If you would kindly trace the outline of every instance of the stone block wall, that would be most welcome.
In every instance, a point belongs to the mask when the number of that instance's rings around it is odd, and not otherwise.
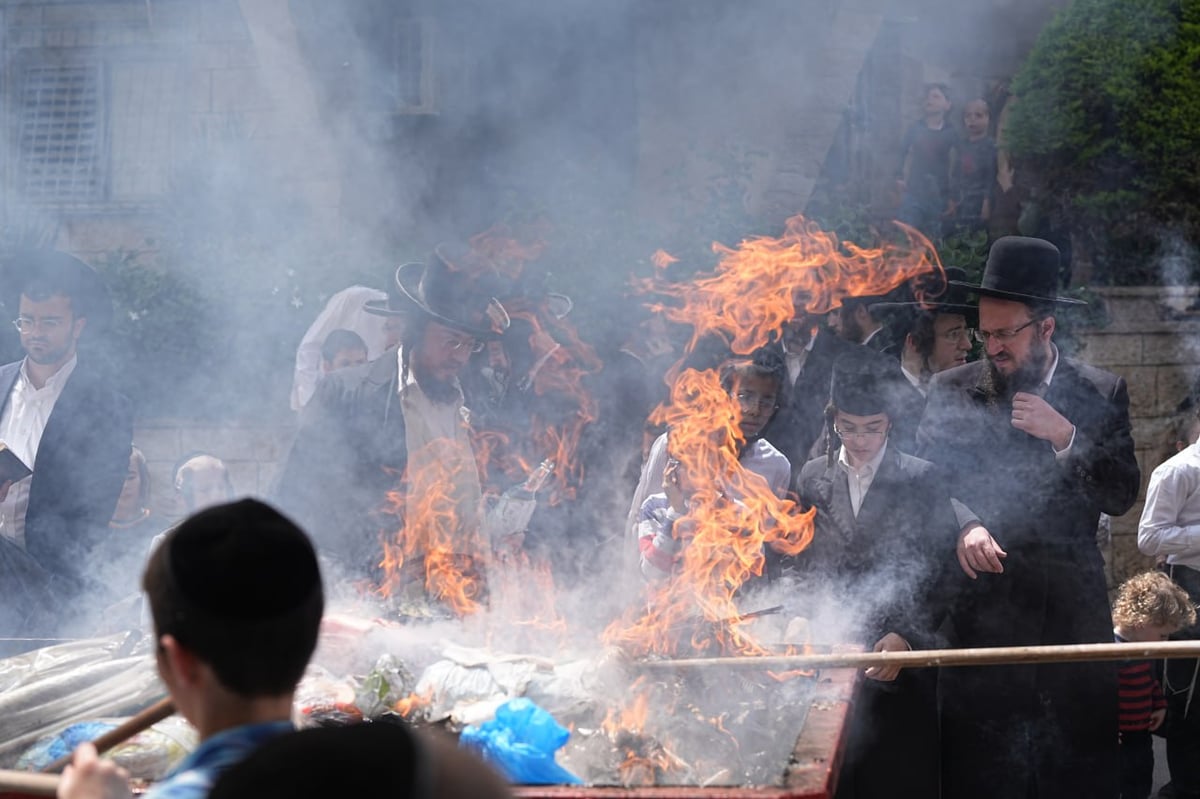
[[[1102,329],[1083,332],[1081,360],[1122,375],[1128,382],[1133,435],[1143,479],[1137,504],[1127,514],[1112,521],[1109,585],[1114,587],[1125,578],[1152,566],[1152,560],[1137,551],[1136,533],[1149,476],[1155,466],[1174,452],[1176,409],[1200,376],[1200,311],[1189,310],[1199,297],[1197,287],[1129,288],[1106,288],[1099,291],[1106,304],[1111,322]]]
[[[175,494],[173,480],[175,466],[185,454],[201,451],[219,457],[227,464],[236,495],[268,496],[283,458],[287,452],[295,428],[287,424],[270,425],[210,424],[171,420],[142,420],[135,426],[134,443],[144,453],[151,476],[153,511],[172,520],[183,513]]]

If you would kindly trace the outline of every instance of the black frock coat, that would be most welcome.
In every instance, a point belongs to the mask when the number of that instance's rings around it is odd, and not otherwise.
[[[1141,480],[1131,435],[1126,384],[1119,376],[1061,357],[1044,399],[1077,427],[1074,441],[1065,459],[1056,459],[1051,445],[1011,426],[1011,404],[988,399],[984,361],[969,364],[935,375],[919,433],[920,454],[935,463],[953,496],[969,506],[1007,554],[1002,574],[981,574],[972,582],[960,570],[954,575],[959,593],[950,617],[957,644],[963,647],[1103,643],[1112,641],[1112,625],[1102,560],[1094,539],[1101,511],[1117,517],[1133,506]],[[944,797],[956,799],[1068,796],[1115,797],[1117,793],[1117,667],[1110,662],[945,669],[941,676]]]
[[[804,586],[832,585],[842,604],[860,609],[854,637],[869,651],[886,632],[899,633],[915,650],[937,646],[937,631],[949,603],[943,586],[952,560],[957,527],[948,494],[935,478],[931,464],[905,454],[889,443],[856,518],[853,514],[846,472],[838,463],[830,467],[824,456],[806,463],[795,486],[803,508],[816,508],[814,539],[790,566]],[[839,776],[838,799],[860,799],[938,796],[939,750],[934,669],[905,669],[893,683],[864,679],[853,708],[845,761]]]

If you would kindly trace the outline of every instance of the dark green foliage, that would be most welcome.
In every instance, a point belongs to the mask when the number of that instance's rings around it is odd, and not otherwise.
[[[1195,202],[1200,190],[1200,0],[1075,0],[1047,27],[1012,86],[1018,99],[1005,132],[1019,171],[1055,221],[1064,223],[1078,234],[1094,260],[1097,280],[1119,284],[1156,283],[1164,280],[1156,263],[1166,240],[1200,242],[1200,206]]]

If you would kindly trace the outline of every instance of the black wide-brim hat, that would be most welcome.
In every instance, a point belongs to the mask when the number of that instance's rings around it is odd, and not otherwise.
[[[411,307],[409,312],[416,311],[441,324],[482,340],[494,340],[500,338],[510,325],[508,313],[496,297],[501,282],[497,270],[479,256],[448,244],[437,246],[430,263],[409,262],[397,268],[394,278],[394,286]]]
[[[406,295],[400,291],[398,282],[395,278],[395,274],[410,264],[400,264],[388,286],[386,298],[369,300],[363,303],[363,309],[366,313],[377,316],[392,317],[401,317],[411,315],[416,309]],[[419,268],[424,269],[424,262],[411,262]]]
[[[1007,236],[996,240],[991,247],[980,284],[976,285],[963,282],[953,282],[952,285],[962,286],[979,295],[1021,302],[1049,302],[1067,305],[1087,305],[1084,301],[1057,295],[1061,258],[1058,248],[1044,239],[1016,236]]]
[[[922,311],[937,314],[960,314],[974,319],[978,310],[977,305],[969,301],[969,291],[964,288],[967,272],[959,267],[949,266],[944,268],[945,280],[944,290],[935,297],[923,301],[885,302],[877,303],[870,306],[871,312]],[[928,281],[937,274],[923,275],[917,281]]]
[[[90,265],[67,253],[51,250],[27,250],[10,255],[0,267],[0,297],[9,313],[15,316],[19,313],[20,299],[27,289],[39,284],[53,293],[63,294],[71,298],[72,310],[76,316],[86,318],[91,330],[104,329],[112,322],[113,306],[105,281]]]
[[[831,403],[839,411],[857,416],[870,416],[881,413],[896,417],[897,392],[903,377],[896,359],[877,352],[867,347],[857,347],[837,358],[833,366],[831,380]]]

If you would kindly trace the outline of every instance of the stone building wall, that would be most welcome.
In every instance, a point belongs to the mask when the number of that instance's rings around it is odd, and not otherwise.
[[[1198,297],[1197,287],[1144,288],[1111,288],[1098,291],[1106,303],[1110,321],[1105,328],[1083,334],[1084,349],[1079,355],[1084,361],[1122,375],[1128,383],[1134,440],[1143,481],[1137,504],[1126,515],[1113,519],[1109,583],[1114,586],[1127,577],[1152,566],[1152,560],[1137,552],[1136,534],[1148,479],[1155,465],[1174,452],[1173,423],[1179,418],[1176,409],[1200,376],[1200,311],[1188,311]]]
[[[153,511],[169,518],[175,518],[182,514],[173,486],[173,475],[176,464],[185,454],[201,451],[221,458],[228,465],[232,482],[237,495],[268,497],[282,461],[288,450],[294,429],[289,423],[270,426],[204,424],[171,420],[143,420],[135,426],[134,443],[145,455],[151,476]]]

